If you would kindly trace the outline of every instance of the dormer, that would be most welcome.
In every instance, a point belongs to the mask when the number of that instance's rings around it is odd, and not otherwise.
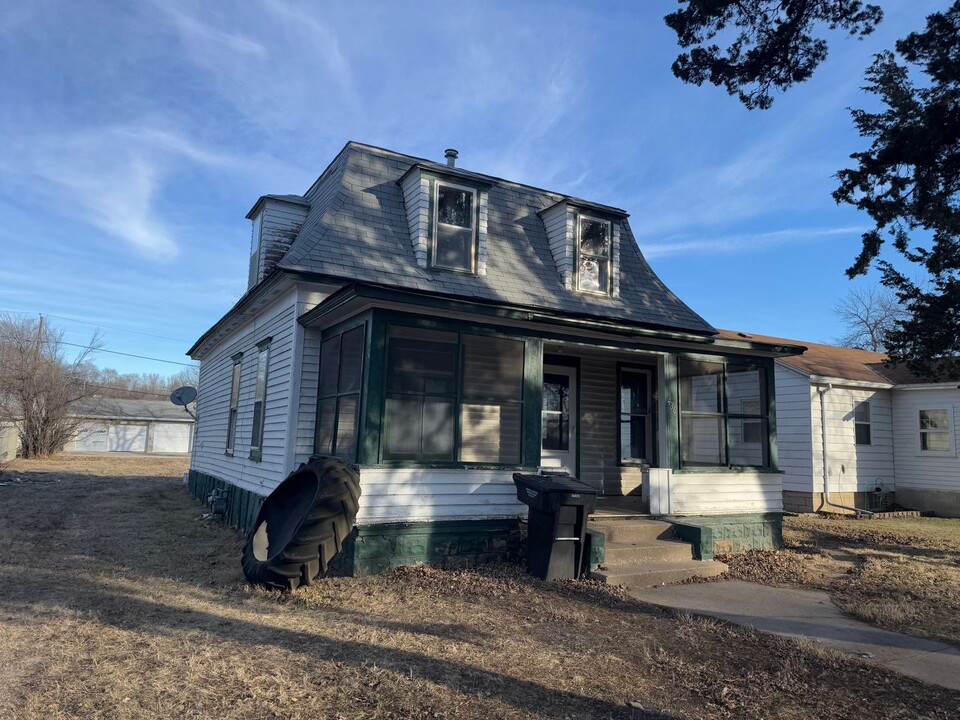
[[[398,181],[403,193],[410,237],[417,263],[421,268],[481,275],[486,275],[487,253],[488,197],[492,184],[483,176],[455,169],[457,150],[447,149],[447,167],[429,163],[415,163]]]
[[[544,225],[551,252],[555,261],[558,273],[565,288],[581,294],[618,297],[620,292],[619,270],[621,223],[628,215],[621,210],[606,206],[565,198],[539,213]]]
[[[311,206],[303,197],[295,195],[267,195],[259,198],[246,217],[252,221],[250,255],[248,281],[248,290],[259,283],[273,270],[289,249],[303,225]]]

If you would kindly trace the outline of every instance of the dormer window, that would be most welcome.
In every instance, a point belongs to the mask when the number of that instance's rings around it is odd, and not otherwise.
[[[434,228],[432,248],[432,267],[473,273],[475,269],[477,226],[477,190],[437,181],[436,186],[436,194],[434,202]]]
[[[581,214],[579,221],[577,243],[578,258],[577,269],[577,289],[581,291],[606,295],[610,295],[612,234],[610,222]]]

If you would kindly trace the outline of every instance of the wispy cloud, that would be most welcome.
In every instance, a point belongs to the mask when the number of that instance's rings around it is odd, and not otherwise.
[[[155,206],[169,177],[187,164],[224,167],[236,163],[230,156],[218,154],[195,144],[185,136],[171,130],[149,124],[101,127],[73,132],[52,132],[41,134],[25,134],[12,139],[11,150],[0,163],[0,174],[8,184],[72,220],[87,224],[128,243],[146,255],[159,259],[173,259],[178,251],[176,240],[167,221],[160,216]]]
[[[771,250],[780,246],[813,243],[835,236],[849,236],[861,234],[865,228],[857,226],[831,228],[795,228],[759,233],[748,233],[715,237],[704,237],[692,238],[688,236],[654,243],[641,242],[641,249],[646,259],[651,259],[690,254],[722,254]]]

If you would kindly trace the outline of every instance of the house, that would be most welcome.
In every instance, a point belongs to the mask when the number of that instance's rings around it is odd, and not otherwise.
[[[878,510],[892,503],[945,516],[960,517],[960,458],[957,453],[960,436],[956,422],[960,415],[960,377],[942,373],[933,381],[920,377],[902,365],[884,365],[885,354],[723,330],[720,336],[772,343],[803,344],[807,349],[803,354],[775,359],[779,466],[783,473],[784,509],[799,512],[849,512],[851,508]]]
[[[648,500],[652,512],[712,530],[712,537],[737,548],[770,546],[778,542],[783,498],[777,455],[774,360],[803,348],[751,339],[724,337],[669,290],[648,265],[636,243],[625,210],[457,168],[455,151],[448,151],[446,165],[350,141],[304,195],[263,195],[249,211],[252,235],[247,292],[187,353],[200,362],[198,418],[189,484],[199,498],[217,486],[229,494],[228,520],[248,529],[263,497],[312,454],[338,456],[358,465],[362,491],[352,566],[356,573],[413,562],[470,562],[509,549],[528,508],[517,501],[512,472],[545,466],[564,467],[611,499],[629,495]]]
[[[182,407],[173,405],[169,400],[120,399],[103,397],[91,397],[72,403],[70,415],[81,420],[76,437],[66,445],[63,452],[74,453],[126,452],[153,454],[189,454],[192,446],[194,420]]]

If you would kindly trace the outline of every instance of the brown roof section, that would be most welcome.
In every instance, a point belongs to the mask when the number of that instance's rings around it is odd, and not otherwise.
[[[875,371],[881,374],[892,383],[899,385],[938,383],[960,383],[960,375],[945,362],[934,361],[931,367],[932,376],[926,377],[914,372],[907,367],[906,363],[899,363],[883,366],[878,364],[872,366]]]
[[[727,330],[719,330],[719,337],[732,340],[753,341],[777,344],[790,344],[807,346],[807,350],[801,355],[778,358],[779,362],[804,374],[812,376],[821,376],[858,381],[891,384],[891,380],[880,374],[880,364],[886,358],[885,354],[864,350],[813,343]]]

